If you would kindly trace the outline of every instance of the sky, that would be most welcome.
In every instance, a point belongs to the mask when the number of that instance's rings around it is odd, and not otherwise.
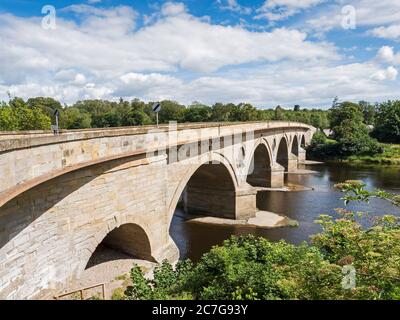
[[[260,108],[271,108],[279,105],[290,108],[297,104],[307,108],[328,108],[337,95],[340,100],[377,102],[400,98],[400,0],[188,0],[184,1],[138,0],[92,0],[66,1],[0,0],[0,100],[8,100],[9,96],[26,98],[38,96],[52,97],[68,105],[83,99],[107,99],[111,100],[139,98],[146,101],[169,99],[186,104],[197,102],[211,105],[217,102],[250,103]]]

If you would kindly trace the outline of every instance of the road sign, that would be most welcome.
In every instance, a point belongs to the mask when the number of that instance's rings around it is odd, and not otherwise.
[[[161,104],[158,102],[157,102],[153,104],[152,109],[153,111],[158,113],[161,109]]]
[[[59,115],[60,113],[58,109],[55,109],[53,113],[53,114],[55,117],[55,123],[56,121],[55,125],[52,125],[51,128],[53,131],[55,135],[59,134]]]
[[[156,114],[156,118],[157,126],[157,128],[159,124],[158,115],[158,114],[161,109],[161,103],[157,102],[153,104],[152,109]]]

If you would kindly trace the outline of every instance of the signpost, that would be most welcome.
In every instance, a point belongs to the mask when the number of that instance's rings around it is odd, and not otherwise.
[[[161,103],[157,102],[153,104],[152,108],[153,112],[157,113],[156,114],[156,118],[157,126],[158,128],[159,124],[158,114],[161,109]]]
[[[59,134],[59,114],[60,114],[58,109],[55,109],[53,115],[55,116],[55,120],[56,124],[51,126],[51,128],[53,131],[55,135]]]

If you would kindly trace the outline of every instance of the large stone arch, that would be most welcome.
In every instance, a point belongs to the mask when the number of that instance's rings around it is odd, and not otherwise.
[[[229,173],[236,189],[239,187],[238,177],[234,168],[227,158],[223,155],[217,152],[212,152],[200,156],[195,164],[185,163],[185,161],[175,163],[174,166],[178,166],[178,169],[182,170],[178,183],[173,193],[172,198],[168,207],[168,226],[171,223],[174,212],[183,193],[190,179],[197,170],[204,164],[211,162],[218,163],[224,166]]]
[[[242,185],[239,181],[236,170],[225,156],[217,152],[212,152],[200,156],[196,164],[175,163],[176,166],[185,172],[181,175],[168,207],[168,226],[170,226],[175,210],[178,204],[179,200],[187,201],[186,208],[194,213],[199,213],[208,215],[234,219],[241,219],[254,216],[256,211],[256,191],[249,184]],[[194,192],[196,196],[190,196],[186,198],[185,192]],[[211,178],[214,174],[217,179]]]
[[[267,142],[263,139],[255,145],[252,153],[249,158],[250,160],[247,166],[247,176],[246,180],[251,186],[271,187],[271,172],[273,164],[273,160],[272,153]]]
[[[285,171],[289,171],[289,158],[290,160],[289,153],[289,142],[288,138],[284,135],[285,136],[282,136],[278,144],[277,145],[276,157],[276,161],[280,166],[284,167]]]
[[[295,155],[297,158],[299,155],[300,147],[297,135],[293,135],[292,139],[291,148],[291,153]]]
[[[306,146],[306,142],[305,135],[303,134],[301,135],[300,144],[301,148],[303,148],[303,150]]]
[[[93,246],[87,250],[87,255],[90,254],[89,258],[85,257],[82,262],[80,272],[85,268],[91,265],[97,264],[97,261],[93,261],[96,257],[96,253],[104,247],[111,249],[129,256],[133,258],[151,261],[155,262],[156,260],[153,256],[151,240],[149,236],[149,232],[144,225],[142,226],[137,221],[133,222],[127,222],[121,225],[116,226],[112,230],[106,231],[104,237],[99,241],[97,236],[93,242]],[[134,221],[135,219],[128,219]]]

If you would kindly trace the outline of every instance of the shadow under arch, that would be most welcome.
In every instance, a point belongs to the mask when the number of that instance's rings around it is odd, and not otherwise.
[[[299,143],[297,135],[294,135],[292,143],[291,152],[293,154],[297,156],[298,158],[299,154]]]
[[[272,186],[271,185],[271,167],[272,163],[271,158],[271,154],[266,144],[262,142],[255,146],[255,147],[249,166],[247,173],[247,177],[246,182],[253,186],[268,187]]]
[[[288,171],[289,165],[289,154],[288,141],[286,137],[284,136],[283,136],[280,141],[278,148],[276,162],[280,165],[285,168],[285,171]]]
[[[207,240],[198,238],[200,235],[195,231],[197,224],[185,222],[192,216],[203,215],[235,219],[236,204],[236,191],[238,184],[234,170],[222,155],[213,154],[213,162],[207,161],[197,165],[191,165],[182,179],[176,190],[176,194],[171,202],[171,210],[168,229],[170,238],[178,248],[180,257],[189,257],[193,258],[192,253],[194,247],[199,247],[206,246]],[[210,242],[210,246],[216,244]]]
[[[225,172],[229,174],[230,180],[232,181],[234,192],[238,187],[238,179],[236,175],[235,171],[231,163],[221,154],[214,151],[211,155],[207,154],[200,158],[197,164],[190,165],[182,164],[182,166],[189,166],[179,183],[175,190],[172,198],[168,207],[168,225],[170,226],[174,213],[177,207],[179,202],[182,202],[183,198],[183,194],[190,180],[197,170],[204,165],[218,165],[223,166],[226,171]]]
[[[138,259],[156,262],[156,261],[152,255],[151,244],[147,233],[142,227],[135,223],[127,223],[113,229],[107,233],[100,243],[98,243],[96,248],[87,261],[84,269],[87,269],[98,264],[119,259]]]
[[[304,150],[306,146],[305,135],[302,135],[301,140],[300,146],[301,146]]]

